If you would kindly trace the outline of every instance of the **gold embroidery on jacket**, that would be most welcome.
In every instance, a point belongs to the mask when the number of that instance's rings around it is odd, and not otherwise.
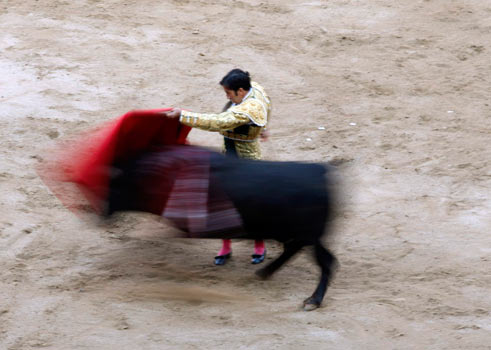
[[[225,137],[234,140],[236,150],[239,157],[251,159],[261,159],[261,154],[258,139],[262,130],[268,122],[271,115],[271,102],[268,96],[260,85],[255,82],[251,82],[251,90],[248,97],[239,104],[234,106],[229,107],[226,111],[218,114],[207,114],[182,111],[180,121],[186,125],[208,131],[217,131]],[[243,128],[239,132],[236,128],[247,125],[246,135]]]

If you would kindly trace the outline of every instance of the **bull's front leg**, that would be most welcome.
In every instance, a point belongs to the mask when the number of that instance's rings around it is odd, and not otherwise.
[[[319,307],[322,302],[326,292],[334,270],[337,261],[334,255],[329,252],[319,241],[314,245],[315,255],[316,259],[321,269],[321,277],[318,285],[312,296],[304,300],[303,304],[304,310],[309,311],[313,310]]]
[[[266,279],[270,277],[274,273],[285,263],[301,249],[304,245],[303,243],[296,241],[291,241],[284,244],[284,250],[282,254],[276,259],[264,267],[256,271],[256,275],[262,279]]]

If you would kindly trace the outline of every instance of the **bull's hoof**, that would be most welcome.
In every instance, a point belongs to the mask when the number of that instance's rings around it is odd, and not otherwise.
[[[257,276],[261,279],[264,280],[268,279],[271,275],[265,268],[261,268],[255,272],[256,276]]]
[[[320,303],[316,301],[315,300],[313,297],[308,297],[310,298],[305,299],[303,303],[303,307],[304,311],[312,311],[320,307]]]

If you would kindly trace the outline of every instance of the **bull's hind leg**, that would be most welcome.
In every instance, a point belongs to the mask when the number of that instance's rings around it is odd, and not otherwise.
[[[321,304],[332,276],[336,263],[336,259],[334,255],[329,252],[322,244],[321,242],[317,242],[314,246],[315,255],[317,262],[321,269],[321,276],[320,281],[317,287],[312,296],[304,300],[304,310],[309,311],[313,310],[319,307]]]
[[[267,279],[281,267],[285,263],[301,249],[304,245],[303,243],[296,241],[291,241],[284,244],[284,250],[282,254],[276,259],[264,267],[256,271],[256,275],[263,279]]]

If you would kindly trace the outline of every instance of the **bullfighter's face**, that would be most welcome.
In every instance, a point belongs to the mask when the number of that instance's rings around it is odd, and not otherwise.
[[[247,91],[242,88],[240,88],[236,91],[223,87],[224,90],[227,98],[228,99],[233,103],[236,104],[240,104],[245,96],[246,96],[248,91]]]

